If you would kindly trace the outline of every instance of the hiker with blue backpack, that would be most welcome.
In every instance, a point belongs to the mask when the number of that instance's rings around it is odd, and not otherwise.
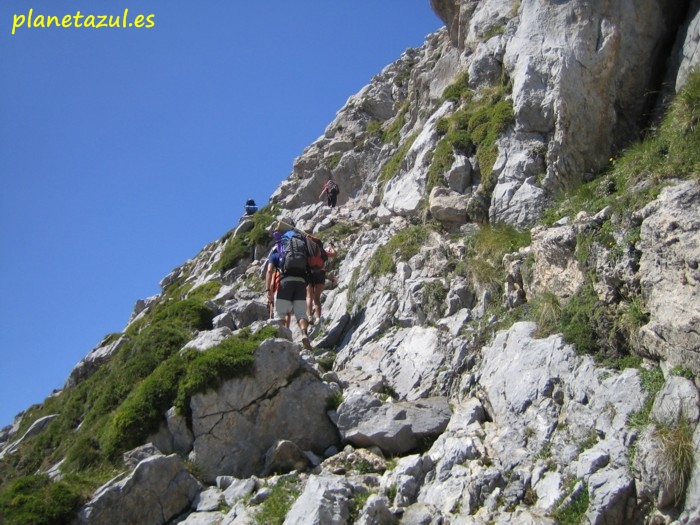
[[[294,314],[302,334],[302,344],[308,350],[312,349],[308,335],[308,318],[306,314],[306,304],[308,269],[308,251],[305,238],[303,234],[294,229],[293,223],[280,221],[279,226],[292,226],[289,230],[281,235],[277,250],[273,250],[268,259],[268,268],[266,274],[266,288],[268,296],[268,302],[274,301],[275,309],[280,322],[288,328],[290,327],[291,314]],[[279,269],[279,286],[275,297],[272,287],[275,279],[275,269]]]

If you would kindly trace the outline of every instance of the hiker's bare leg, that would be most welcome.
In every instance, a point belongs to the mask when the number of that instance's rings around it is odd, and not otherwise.
[[[313,292],[313,300],[315,308],[316,317],[320,319],[322,310],[321,303],[321,295],[324,288],[324,284],[315,284]]]
[[[313,312],[314,290],[314,284],[308,284],[306,288],[306,313],[308,318],[310,318]]]

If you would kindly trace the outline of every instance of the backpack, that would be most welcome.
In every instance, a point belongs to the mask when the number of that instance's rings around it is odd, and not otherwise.
[[[333,180],[329,180],[327,184],[327,187],[329,194],[335,196],[339,194],[340,190],[338,184]]]
[[[306,277],[308,268],[308,252],[306,240],[300,233],[295,232],[291,237],[283,238],[282,245],[281,273],[285,276]]]
[[[320,240],[307,235],[306,239],[308,254],[308,264],[311,269],[320,269],[324,267],[324,264],[328,257],[323,248]]]

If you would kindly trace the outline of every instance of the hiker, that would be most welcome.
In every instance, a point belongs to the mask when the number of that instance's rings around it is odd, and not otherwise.
[[[255,202],[253,198],[248,198],[244,206],[245,214],[249,216],[252,215],[257,211],[258,211],[258,207]]]
[[[266,278],[266,288],[269,302],[274,299],[277,316],[284,326],[290,328],[292,312],[296,318],[298,325],[302,333],[302,344],[308,350],[312,349],[308,335],[308,319],[306,315],[306,285],[308,270],[306,242],[302,234],[292,229],[282,235],[280,244],[281,250],[276,250],[269,256]],[[276,293],[276,299],[273,291],[274,271],[276,267],[280,272],[279,288]]]
[[[321,295],[324,289],[326,278],[325,263],[329,257],[337,257],[337,252],[334,244],[331,240],[328,251],[325,249],[321,240],[308,234],[307,239],[307,244],[309,251],[309,281],[307,285],[306,310],[309,319],[309,323],[320,326],[322,316]]]
[[[280,277],[280,272],[272,258],[273,254],[277,253],[277,246],[274,246],[265,262],[264,273],[268,303],[269,319],[275,319],[275,297],[279,287]],[[288,316],[284,325],[288,328],[290,320]]]
[[[339,193],[339,187],[336,181],[334,181],[329,175],[329,180],[325,183],[322,191],[320,195],[319,194],[319,199],[323,198],[325,193],[327,200],[327,205],[332,208],[336,207],[337,201],[337,197]]]

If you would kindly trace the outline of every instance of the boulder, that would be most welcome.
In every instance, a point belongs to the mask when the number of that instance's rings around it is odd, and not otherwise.
[[[194,395],[190,403],[194,440],[191,458],[197,465],[205,482],[213,482],[217,476],[228,475],[243,478],[263,472],[265,453],[279,440],[290,440],[302,449],[320,453],[338,441],[337,430],[326,415],[327,403],[333,392],[330,386],[322,381],[311,367],[307,366],[299,356],[299,345],[283,339],[268,339],[257,348],[251,373],[226,381],[217,389]]]
[[[131,525],[135,523],[164,524],[190,507],[202,488],[200,484],[185,468],[181,460],[175,455],[166,456],[155,455],[141,461],[132,472],[124,477],[112,480],[96,491],[91,500],[78,511],[77,525]]]
[[[392,455],[403,454],[416,449],[440,435],[449,422],[451,414],[447,399],[443,397],[427,398],[410,402],[406,401],[391,403],[383,403],[373,395],[363,391],[358,391],[348,396],[339,407],[337,425],[343,439],[359,447],[377,446],[386,454]]]

